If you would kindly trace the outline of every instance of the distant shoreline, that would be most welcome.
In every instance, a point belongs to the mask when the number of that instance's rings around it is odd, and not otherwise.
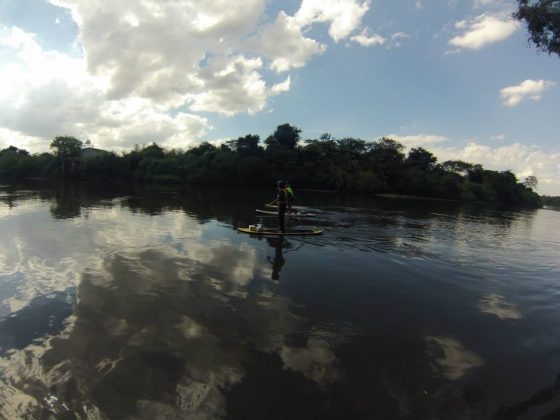
[[[461,200],[453,199],[437,198],[433,197],[419,196],[391,193],[384,193],[380,194],[375,194],[376,197],[391,198],[403,199],[424,200],[436,201],[455,202],[462,203],[467,202]]]

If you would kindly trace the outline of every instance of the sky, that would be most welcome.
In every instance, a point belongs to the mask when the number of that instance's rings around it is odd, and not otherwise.
[[[0,149],[12,145],[36,153],[47,151],[54,136],[70,135],[104,149],[120,152],[155,142],[163,147],[186,150],[206,140],[216,144],[252,133],[264,139],[285,122],[301,129],[301,139],[316,139],[326,132],[337,138],[352,137],[372,141],[388,136],[409,147],[425,147],[441,161],[459,159],[497,170],[511,170],[522,180],[531,174],[539,178],[538,193],[560,196],[560,57],[540,52],[529,43],[525,25],[510,18],[517,2],[508,0],[155,0],[108,1],[102,0],[0,0]]]

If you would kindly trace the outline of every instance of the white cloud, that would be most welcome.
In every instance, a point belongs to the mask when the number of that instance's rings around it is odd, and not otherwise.
[[[488,6],[493,4],[500,0],[474,0],[473,5],[476,9],[477,8]]]
[[[410,39],[411,37],[408,33],[404,32],[397,32],[387,37],[377,34],[369,34],[369,28],[365,28],[357,35],[355,35],[350,38],[351,41],[355,42],[364,47],[379,46],[384,46],[388,49],[394,48],[398,48],[402,46],[401,42],[406,39]]]
[[[490,140],[504,140],[506,136],[503,134],[496,134],[498,135],[494,135],[490,137]]]
[[[461,49],[472,49],[477,50],[482,48],[489,44],[502,41],[510,36],[519,29],[520,24],[508,17],[499,15],[483,14],[470,21],[463,20],[455,24],[455,28],[464,32],[460,35],[456,36],[449,41],[450,44]]]
[[[175,147],[183,147],[204,135],[212,128],[208,120],[191,112],[213,112],[228,116],[240,113],[254,114],[265,111],[270,98],[289,90],[291,85],[290,76],[278,81],[264,69],[268,66],[277,72],[303,67],[313,57],[326,51],[326,46],[305,34],[316,24],[328,23],[330,35],[335,42],[347,37],[361,25],[361,19],[369,8],[370,0],[331,0],[325,1],[303,0],[294,17],[282,12],[270,23],[265,12],[266,0],[246,0],[234,3],[224,0],[180,0],[169,2],[150,0],[117,4],[93,3],[88,0],[48,0],[52,4],[66,9],[78,27],[77,48],[72,56],[42,48],[36,36],[17,28],[0,28],[0,126],[7,137],[3,141],[20,146],[35,145],[30,151],[45,151],[48,140],[57,135],[72,135],[82,139],[89,138],[97,145],[117,149],[152,140]]]
[[[401,40],[404,40],[412,38],[410,37],[412,36],[405,32],[400,32],[394,33],[391,37],[391,46],[394,47],[400,47],[401,45]]]
[[[504,6],[508,6],[512,3],[508,0],[473,0],[473,6],[475,9],[490,8],[503,8]]]
[[[105,94],[108,84],[102,77],[88,75],[83,59],[69,57],[54,51],[44,51],[32,36],[17,28],[4,28],[0,37],[0,50],[14,55],[10,64],[0,68],[0,125],[3,134],[0,146],[14,145],[33,151],[47,151],[51,139],[57,135],[71,135],[83,139],[89,138],[98,146],[118,150],[126,146],[154,141],[175,146],[184,146],[201,137],[210,127],[206,119],[182,112],[169,115],[167,107],[158,105],[147,99],[135,98],[126,98],[108,101]]]
[[[231,115],[244,111],[253,114],[264,109],[267,98],[287,90],[290,86],[289,79],[268,89],[261,75],[258,71],[263,66],[261,58],[248,59],[240,55],[232,59],[220,58],[212,59],[202,74],[206,80],[203,92],[192,95],[187,95],[187,99],[191,104],[191,108],[195,111],[208,111]]]
[[[427,135],[421,134],[408,136],[390,135],[384,136],[400,142],[408,148],[417,147],[424,147],[436,156],[439,162],[450,160],[460,160],[476,164],[480,164],[486,169],[500,171],[511,170],[517,177],[520,182],[528,176],[533,175],[537,177],[539,182],[538,188],[539,194],[552,195],[560,195],[560,150],[547,151],[538,146],[515,143],[498,147],[481,144],[476,140],[471,140],[465,147],[445,146],[444,142],[450,141],[447,137],[439,135]],[[492,137],[497,140],[501,140],[506,137],[502,134]]]
[[[362,18],[369,9],[371,4],[371,0],[367,0],[360,2],[357,0],[303,0],[301,5],[294,17],[301,27],[305,27],[317,22],[326,23],[330,23],[329,30],[329,34],[335,42],[337,42],[347,37],[360,26]]]
[[[381,35],[375,34],[369,35],[367,29],[365,29],[358,35],[352,36],[350,39],[355,42],[364,47],[367,47],[379,45],[383,45],[387,42]]]
[[[430,151],[436,155],[439,161],[452,160],[462,160],[468,162],[482,164],[484,168],[498,171],[511,170],[521,180],[530,175],[536,176],[539,181],[538,190],[540,194],[560,195],[560,150],[546,151],[537,146],[530,146],[516,143],[499,147],[494,147],[472,142],[463,148],[454,148],[430,147]]]
[[[518,105],[524,98],[529,98],[534,101],[537,101],[541,99],[543,93],[554,85],[554,82],[542,80],[532,80],[528,79],[516,86],[512,86],[501,89],[500,94],[503,101],[504,105],[511,107]]]
[[[54,4],[71,9],[73,17],[80,27],[80,39],[86,52],[88,70],[110,79],[109,97],[116,99],[131,96],[147,97],[161,104],[166,103],[177,106],[184,97],[184,93],[202,89],[207,81],[201,78],[202,63],[207,55],[228,55],[255,27],[264,9],[264,0],[249,0],[233,3],[220,0],[159,2],[154,0],[102,5],[84,0],[51,0]]]
[[[406,136],[394,135],[389,135],[385,137],[393,139],[399,142],[408,147],[422,147],[435,144],[441,143],[450,140],[446,136],[434,135],[418,134],[420,135],[410,135]]]
[[[301,31],[302,29],[293,17],[287,16],[284,12],[280,12],[275,22],[264,29],[257,39],[253,41],[255,45],[255,49],[263,54],[268,58],[272,60],[271,68],[279,72],[287,71],[291,68],[296,68],[303,67],[312,56],[323,53],[326,49],[324,45],[312,39],[304,37]]]

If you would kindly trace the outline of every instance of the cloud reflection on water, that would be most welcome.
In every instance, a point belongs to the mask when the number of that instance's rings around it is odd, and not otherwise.
[[[442,376],[451,381],[457,380],[461,378],[470,370],[484,365],[484,360],[478,355],[470,350],[466,349],[459,341],[451,337],[442,337],[428,336],[426,339],[428,346],[428,351],[432,360],[434,360],[434,367]]]
[[[480,311],[484,313],[488,313],[494,315],[503,320],[510,319],[521,319],[522,317],[521,313],[515,304],[508,302],[503,296],[496,294],[491,293],[484,296],[480,299],[479,306]]]
[[[138,418],[215,418],[225,415],[225,392],[244,378],[244,364],[252,347],[260,351],[278,354],[290,369],[298,371],[321,386],[336,380],[335,355],[325,341],[311,340],[303,350],[291,345],[290,335],[305,323],[290,300],[274,292],[275,283],[264,281],[259,292],[251,291],[249,287],[254,277],[247,274],[256,270],[256,260],[251,248],[221,245],[189,253],[200,258],[196,259],[171,247],[148,248],[107,254],[102,265],[88,268],[83,275],[78,290],[73,325],[67,328],[66,336],[47,339],[41,352],[34,354],[27,348],[10,354],[0,362],[7,370],[0,387],[0,394],[7,403],[2,406],[1,415],[34,416],[48,412],[60,414],[70,412],[83,416],[115,418],[132,415]],[[248,270],[229,270],[232,262],[245,266]],[[42,398],[49,394],[48,403]],[[19,397],[6,400],[10,395]]]

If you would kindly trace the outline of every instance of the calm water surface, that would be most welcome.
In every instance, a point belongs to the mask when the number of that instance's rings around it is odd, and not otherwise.
[[[535,419],[560,417],[560,291],[560,213],[548,210],[514,212],[449,203],[297,192],[298,203],[323,211],[318,218],[290,221],[291,226],[318,226],[324,230],[324,236],[284,240],[259,238],[235,232],[237,227],[259,222],[273,227],[275,217],[257,217],[254,210],[273,198],[273,191],[199,188],[179,191],[126,187],[21,188],[0,187],[0,418],[181,419]]]

